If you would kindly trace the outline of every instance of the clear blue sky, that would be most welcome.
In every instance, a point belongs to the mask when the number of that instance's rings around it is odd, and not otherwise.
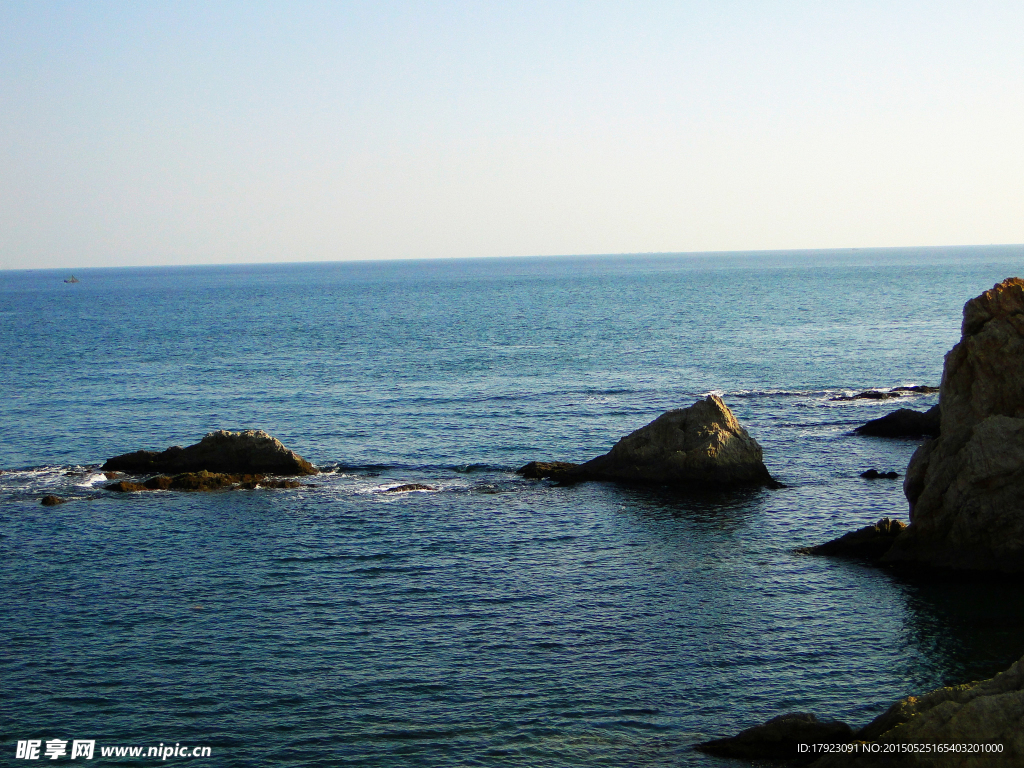
[[[970,2],[499,2],[61,2],[0,2],[0,268],[767,249],[1024,242],[1024,2]]]

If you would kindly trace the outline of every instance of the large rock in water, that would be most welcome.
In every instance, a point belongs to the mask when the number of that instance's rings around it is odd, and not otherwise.
[[[153,473],[190,473],[204,470],[215,473],[246,474],[310,475],[318,473],[314,466],[266,432],[255,430],[235,432],[220,430],[206,435],[199,443],[183,448],[175,446],[159,452],[141,450],[111,458],[101,468],[106,471],[117,470],[136,474]]]
[[[687,408],[668,411],[649,424],[620,439],[610,452],[585,463],[567,474],[580,478],[718,488],[742,485],[777,485],[763,463],[761,447],[740,425],[729,409],[719,397],[711,395]]]
[[[910,503],[910,526],[900,535],[882,561],[916,563],[931,566],[1010,572],[1024,572],[1024,280],[1012,277],[965,304],[961,340],[946,356],[940,392],[941,416],[940,437],[922,445],[914,454],[906,472],[904,491]]]

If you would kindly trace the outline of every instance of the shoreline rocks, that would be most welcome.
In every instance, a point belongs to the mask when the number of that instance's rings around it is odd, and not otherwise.
[[[609,452],[580,465],[558,462],[531,462],[517,471],[525,477],[544,477],[563,482],[599,480],[638,484],[656,484],[695,488],[721,489],[742,486],[779,486],[764,465],[761,447],[738,422],[723,401],[717,395],[710,395],[687,408],[668,411],[645,426],[620,439]]]
[[[108,472],[119,471],[135,474],[163,473],[176,474],[205,471],[217,473],[240,474],[315,475],[319,471],[310,463],[266,432],[259,430],[248,430],[237,432],[221,430],[209,433],[198,443],[184,448],[173,446],[161,452],[142,450],[120,455],[107,460],[101,469]]]

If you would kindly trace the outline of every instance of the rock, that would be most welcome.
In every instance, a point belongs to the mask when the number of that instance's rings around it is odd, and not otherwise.
[[[559,480],[566,479],[569,473],[577,469],[580,465],[567,462],[541,462],[533,461],[516,470],[516,473],[528,479],[552,479]]]
[[[849,401],[863,399],[880,400],[897,398],[901,397],[900,391],[890,391],[870,390],[851,395],[843,395],[829,398],[830,401]]]
[[[169,488],[174,490],[193,491],[213,491],[243,483],[250,483],[255,484],[259,478],[253,475],[235,475],[223,473],[214,473],[204,470],[197,472],[192,472],[179,474],[170,479]]]
[[[410,483],[387,488],[379,492],[384,493],[398,493],[416,491],[436,491],[436,488],[428,485],[416,483]]]
[[[104,489],[120,492],[155,490],[203,491],[207,492],[231,488],[245,489],[266,488],[294,488],[304,486],[300,482],[293,480],[268,480],[261,474],[239,474],[213,473],[204,470],[197,472],[183,473],[173,476],[162,475],[151,477],[141,483],[120,481],[107,485]]]
[[[66,499],[55,495],[45,495],[40,502],[44,506],[54,506],[66,503]]]
[[[882,561],[964,569],[987,570],[1018,573],[1024,571],[1024,280],[1012,277],[965,304],[960,342],[946,355],[940,392],[941,432],[935,440],[925,442],[914,454],[907,469],[904,490],[910,504],[910,526],[898,538]]]
[[[836,721],[821,722],[811,713],[791,713],[776,717],[763,724],[745,730],[733,737],[718,739],[697,744],[695,749],[711,755],[752,760],[761,759],[788,759],[807,758],[804,754],[798,753],[797,744],[838,744],[851,742],[854,733],[848,724]]]
[[[923,754],[892,752],[900,755],[899,766],[933,766],[945,768],[976,766],[1020,766],[1024,758],[1024,662],[1023,658],[1003,672],[985,681],[938,689],[920,697],[907,696],[854,735],[857,740],[883,745],[914,744],[1002,744],[1002,752],[959,753]],[[861,752],[857,755],[830,755],[815,762],[814,768],[868,767],[888,764],[879,760],[882,750],[874,754]]]
[[[107,490],[118,492],[133,492],[151,490],[144,485],[144,484],[121,480],[110,484],[103,487]]]
[[[122,471],[136,474],[153,473],[184,473],[206,471],[217,473],[244,474],[312,475],[318,473],[314,466],[267,433],[259,430],[232,432],[222,430],[207,434],[199,443],[183,448],[175,446],[159,452],[141,450],[111,458],[101,468],[105,471]]]
[[[899,386],[892,389],[893,392],[905,392],[927,394],[939,392],[939,387],[936,387],[924,385],[917,385],[913,386]]]
[[[795,552],[799,554],[826,555],[860,558],[875,560],[883,556],[891,547],[896,539],[907,526],[902,522],[888,518],[883,518],[873,524],[848,533],[838,538],[817,546],[798,548]]]
[[[124,476],[124,472],[115,471],[103,472],[105,479],[110,480],[116,479]]]
[[[896,479],[900,476],[896,471],[880,472],[877,469],[871,468],[860,474],[860,477],[867,479]]]
[[[762,462],[762,448],[739,424],[729,409],[719,397],[711,395],[687,408],[668,411],[647,425],[622,438],[609,452],[565,473],[566,480],[575,478],[716,488],[750,485],[778,486]]]
[[[298,481],[285,479],[273,480],[267,480],[265,479],[255,484],[253,488],[258,487],[277,489],[287,489],[303,487],[316,487],[311,484],[305,484]],[[243,484],[247,489],[250,486]]]
[[[880,418],[869,421],[854,430],[855,434],[868,436],[891,437],[920,437],[924,436],[937,437],[940,433],[941,416],[938,404],[927,411],[923,412],[905,408],[899,409]]]
[[[781,486],[771,476],[763,463],[761,447],[739,424],[732,413],[719,397],[711,395],[686,408],[668,411],[645,426],[620,439],[608,453],[582,464],[563,462],[531,462],[516,470],[517,474],[533,479],[548,478],[564,483],[598,480],[718,489],[740,486]]]

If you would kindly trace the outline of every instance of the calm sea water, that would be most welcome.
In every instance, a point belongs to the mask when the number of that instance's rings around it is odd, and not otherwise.
[[[939,383],[943,355],[958,339],[962,303],[1007,276],[1024,274],[1024,249],[1009,247],[730,255],[80,270],[78,285],[51,271],[0,272],[1,417],[0,422],[0,750],[12,763],[17,739],[95,739],[98,745],[209,745],[208,766],[616,766],[719,765],[689,747],[787,711],[803,710],[861,725],[903,694],[989,675],[1024,654],[1024,590],[1012,584],[918,583],[855,563],[793,555],[792,548],[826,540],[886,515],[907,518],[899,482],[861,480],[866,468],[902,471],[917,442],[852,437],[852,427],[899,407],[928,408],[935,396],[910,396],[898,402],[833,402],[829,397],[866,388]],[[532,459],[584,460],[605,451],[622,435],[711,391],[719,392],[764,449],[766,464],[786,488],[707,496],[597,484],[566,488],[518,479],[511,470]],[[329,472],[297,490],[112,495],[102,490],[97,464],[122,451],[188,444],[215,429],[263,428]],[[437,491],[382,495],[383,488],[415,481]],[[63,507],[40,507],[46,492],[69,498]]]

